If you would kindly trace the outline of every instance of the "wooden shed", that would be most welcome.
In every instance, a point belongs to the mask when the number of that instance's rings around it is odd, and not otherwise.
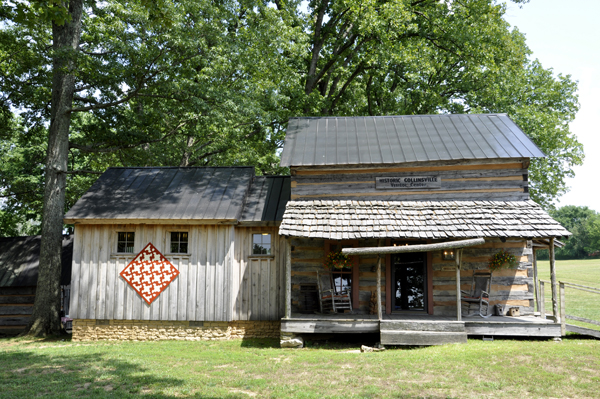
[[[0,334],[18,334],[25,328],[32,313],[38,278],[39,257],[40,253],[41,236],[28,236],[26,237],[12,237],[0,238]],[[61,283],[62,291],[62,306],[64,314],[68,314],[69,294],[73,248],[73,236],[65,236],[63,242]]]
[[[65,223],[75,224],[71,306],[70,315],[73,319],[73,339],[80,339],[211,339],[244,336],[279,336],[279,322],[284,312],[282,244],[286,241],[278,236],[278,226],[290,195],[289,176],[255,176],[253,167],[203,168],[168,168],[109,168],[65,216]],[[150,304],[123,276],[122,272],[149,243],[178,271],[178,276],[168,283]]]
[[[106,339],[218,339],[255,336],[281,337],[284,345],[307,333],[379,333],[383,344],[424,345],[466,341],[468,335],[561,336],[557,310],[553,308],[553,320],[541,316],[536,308],[535,248],[554,247],[555,238],[571,234],[528,197],[528,169],[531,158],[545,156],[506,114],[367,117],[291,118],[280,165],[290,168],[291,176],[256,176],[252,167],[208,168],[109,168],[65,216],[65,222],[75,225],[71,305],[75,340]],[[489,258],[503,250],[516,260],[515,267],[492,272],[489,305],[503,313],[489,318],[465,317],[461,309],[461,290],[467,290],[475,274],[488,268]],[[334,286],[350,291],[351,309],[334,313],[320,312],[317,278],[328,255],[333,252],[351,253],[351,267],[331,271]],[[506,317],[509,308],[517,309],[522,317]]]

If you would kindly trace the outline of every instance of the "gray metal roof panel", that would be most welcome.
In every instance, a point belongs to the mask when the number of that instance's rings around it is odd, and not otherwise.
[[[409,162],[472,159],[516,158],[532,158],[545,156],[533,142],[506,114],[462,114],[460,115],[420,115],[404,116],[293,118],[289,121],[286,139],[281,159],[281,166],[311,166],[377,164],[395,164]]]
[[[244,199],[254,173],[253,167],[206,168],[157,168],[109,168],[65,215],[65,219],[145,219],[236,220],[241,213]]]
[[[287,204],[291,197],[291,180],[289,176],[257,176],[253,180],[240,221],[243,222],[266,222],[281,221]]]

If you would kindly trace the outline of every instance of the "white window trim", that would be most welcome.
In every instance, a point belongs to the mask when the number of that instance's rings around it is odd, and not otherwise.
[[[248,257],[249,259],[252,258],[262,258],[260,259],[272,257],[273,259],[275,256],[274,252],[273,239],[273,233],[269,232],[257,231],[252,231],[250,234],[251,238],[250,243],[250,253]],[[261,234],[259,235],[268,234],[271,236],[271,253],[269,254],[254,254],[253,252],[254,246],[254,242],[253,238],[255,234]]]
[[[165,249],[164,256],[175,257],[191,257],[191,250],[190,246],[191,242],[191,232],[187,229],[175,229],[166,231],[165,240]],[[170,252],[171,246],[171,233],[188,233],[188,250],[186,253],[180,252]]]
[[[138,226],[131,226],[133,227],[114,228],[110,234],[109,243],[111,249],[110,258],[118,257],[133,258],[141,251],[140,244],[140,235],[139,231]],[[134,239],[133,252],[117,252],[118,246],[118,232],[134,232]]]

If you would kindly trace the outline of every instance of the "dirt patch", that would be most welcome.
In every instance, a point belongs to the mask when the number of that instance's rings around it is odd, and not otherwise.
[[[247,395],[251,397],[256,397],[257,395],[256,393],[249,391],[247,391],[239,389],[231,389],[230,392],[233,393],[239,393]]]
[[[88,382],[89,383],[85,383],[82,385],[80,384],[74,385],[76,393],[78,391],[86,390],[93,384]]]

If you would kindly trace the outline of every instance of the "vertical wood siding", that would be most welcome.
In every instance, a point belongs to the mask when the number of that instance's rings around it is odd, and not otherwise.
[[[278,320],[283,317],[285,304],[284,289],[285,275],[284,271],[285,261],[285,239],[278,236],[278,227],[240,227],[236,229],[235,244],[235,257],[232,275],[232,292],[233,320]],[[252,237],[253,233],[270,233],[272,242],[272,256],[252,256]]]
[[[235,230],[232,226],[122,225],[76,225],[72,274],[71,317],[83,319],[123,319],[183,321],[187,320],[232,321],[232,273]],[[119,274],[142,248],[150,242],[181,272],[151,305],[147,305],[143,300],[123,279]],[[170,254],[168,235],[172,231],[189,231],[188,255]],[[135,231],[134,254],[117,254],[116,231]]]

